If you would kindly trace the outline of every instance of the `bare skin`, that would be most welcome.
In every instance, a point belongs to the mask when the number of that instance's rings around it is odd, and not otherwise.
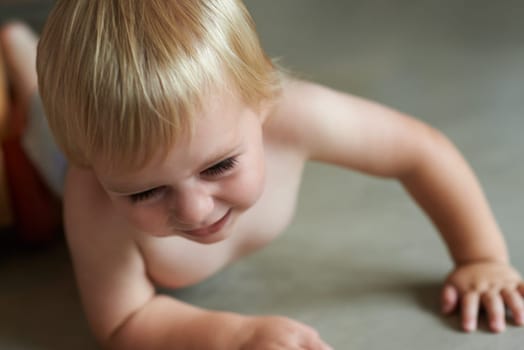
[[[119,349],[163,349],[167,348],[202,349],[331,349],[310,326],[282,317],[250,316],[201,309],[155,293],[155,285],[178,288],[198,283],[238,259],[268,244],[285,229],[293,214],[303,168],[306,161],[316,160],[378,176],[398,179],[434,222],[447,245],[456,265],[443,286],[442,309],[448,314],[461,306],[463,327],[467,332],[475,329],[480,304],[486,308],[493,332],[503,331],[505,325],[503,304],[511,308],[517,325],[524,325],[524,285],[520,276],[509,264],[505,243],[475,177],[458,152],[442,134],[412,118],[371,102],[310,83],[290,80],[285,85],[283,94],[277,102],[260,112],[254,111],[234,96],[217,93],[204,108],[196,128],[197,138],[183,138],[172,147],[165,159],[154,159],[143,168],[133,172],[110,172],[103,162],[95,162],[90,170],[71,167],[67,176],[64,199],[66,232],[86,313],[94,333],[104,347]],[[219,223],[220,228],[215,233],[206,232]],[[216,155],[216,148],[225,151]]]

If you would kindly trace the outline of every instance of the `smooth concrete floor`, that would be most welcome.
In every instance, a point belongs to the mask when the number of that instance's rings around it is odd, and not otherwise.
[[[263,1],[251,0],[246,2],[255,17],[265,48],[285,65],[305,77],[391,106],[415,116],[440,129],[454,141],[477,173],[506,237],[514,265],[524,273],[524,214],[524,114],[524,2],[515,0],[495,1],[481,0],[405,1],[309,0]],[[252,314],[281,314],[306,322],[319,330],[323,338],[337,349],[389,349],[464,350],[523,349],[524,330],[510,325],[504,334],[490,335],[483,321],[479,332],[465,334],[460,331],[458,316],[442,317],[439,313],[439,289],[452,264],[438,235],[426,218],[396,182],[373,178],[325,165],[309,164],[306,170],[295,220],[284,235],[269,247],[230,267],[201,285],[174,293],[178,298],[206,307]],[[0,258],[0,349],[79,350],[96,348],[83,318],[66,249],[62,243],[44,250],[6,255]],[[31,2],[0,1],[0,20],[7,18],[11,11],[20,18],[27,18],[38,27],[43,19],[29,10],[19,9]]]

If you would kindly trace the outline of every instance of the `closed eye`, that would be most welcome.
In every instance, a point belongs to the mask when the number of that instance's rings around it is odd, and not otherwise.
[[[205,170],[201,173],[202,175],[211,177],[216,176],[222,175],[231,170],[237,165],[238,161],[236,157],[230,157],[220,162]]]
[[[158,187],[149,190],[138,193],[133,194],[129,196],[132,202],[135,203],[141,202],[152,199],[161,194],[164,189],[166,188],[162,187]]]

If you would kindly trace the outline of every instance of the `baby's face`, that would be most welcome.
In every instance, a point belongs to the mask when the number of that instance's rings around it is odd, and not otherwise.
[[[216,98],[212,99],[196,121],[193,138],[181,137],[175,144],[164,159],[153,160],[140,170],[133,172],[104,172],[102,167],[97,168],[95,163],[94,169],[100,182],[108,194],[117,210],[137,229],[141,232],[160,237],[178,235],[197,242],[209,244],[221,241],[227,238],[239,215],[249,208],[256,202],[263,192],[265,175],[262,127],[262,118],[246,105],[235,98]]]

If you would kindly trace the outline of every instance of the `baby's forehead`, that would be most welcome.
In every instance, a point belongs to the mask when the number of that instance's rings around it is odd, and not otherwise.
[[[137,155],[136,159],[141,161],[130,162],[126,159],[121,161],[116,155],[109,159],[98,157],[93,162],[93,168],[99,177],[111,182],[115,179],[122,182],[128,179],[132,182],[136,179],[151,177],[157,171],[162,171],[176,166],[178,171],[197,172],[202,169],[239,152],[242,147],[248,140],[246,136],[251,124],[250,120],[258,118],[253,110],[238,99],[232,98],[227,99],[219,98],[214,98],[208,109],[204,108],[201,114],[195,118],[192,129],[181,132],[171,144],[159,144],[155,151],[150,154]]]

